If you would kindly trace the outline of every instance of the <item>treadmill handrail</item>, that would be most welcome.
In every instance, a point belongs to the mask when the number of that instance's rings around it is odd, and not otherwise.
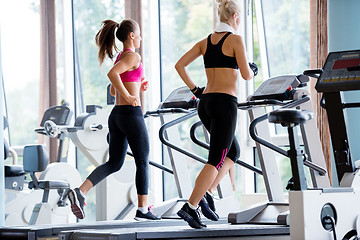
[[[247,110],[255,106],[260,106],[264,105],[269,106],[274,105],[278,106],[282,106],[286,104],[286,103],[283,102],[278,100],[272,99],[265,99],[263,100],[252,100],[244,102],[238,103],[238,108],[242,110]]]
[[[162,125],[159,131],[159,138],[162,143],[166,146],[194,159],[195,160],[205,164],[208,162],[203,158],[190,152],[179,147],[171,143],[166,139],[165,134],[166,129],[170,128],[171,127],[196,115],[197,115],[197,111],[195,110],[194,110],[183,116],[173,120],[169,122]]]
[[[165,166],[152,161],[149,161],[149,164],[154,166],[155,167],[159,168],[159,169],[169,173],[172,174],[174,174],[173,170],[172,170],[169,168]],[[134,157],[133,153],[129,151],[127,151],[127,154],[130,156]]]
[[[172,113],[189,113],[190,111],[191,110],[180,108],[166,108],[164,109],[159,109],[151,111],[147,111],[144,115],[144,118],[151,116],[153,117],[157,117],[163,114]]]
[[[259,137],[256,133],[256,125],[261,122],[267,119],[268,119],[269,112],[255,119],[250,123],[249,130],[250,135],[253,140],[277,152],[287,157],[288,157],[287,151]],[[306,96],[298,100],[292,101],[289,103],[281,107],[282,108],[292,108],[300,105],[310,100],[310,96]]]
[[[320,75],[323,71],[323,69],[308,69],[310,70],[305,70],[303,73],[303,74],[308,76],[310,77],[317,78],[317,80],[320,76]]]
[[[259,137],[256,133],[256,125],[261,122],[269,118],[268,117],[269,113],[267,113],[255,119],[250,123],[249,130],[250,135],[253,140],[287,157],[289,157],[288,152],[272,143],[267,141],[262,138]],[[291,102],[281,107],[282,108],[293,108],[302,104],[309,101],[311,97],[307,96],[306,96],[302,98]],[[308,162],[304,156],[303,164],[316,171],[321,175],[325,175],[327,171],[323,168],[309,161]]]
[[[193,142],[199,146],[200,146],[208,150],[210,149],[210,145],[198,139],[195,134],[196,129],[202,125],[202,121],[201,120],[197,122],[192,125],[190,129],[190,137]]]

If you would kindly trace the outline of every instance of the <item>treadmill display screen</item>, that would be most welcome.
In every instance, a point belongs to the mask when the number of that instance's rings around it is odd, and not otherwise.
[[[323,68],[323,71],[320,76],[317,82],[315,87],[318,92],[334,92],[345,91],[360,90],[360,50],[354,50],[352,51],[333,52],[329,53]]]
[[[335,61],[333,66],[332,69],[332,70],[343,69],[347,69],[349,67],[359,66],[360,64],[360,58],[355,58],[357,59],[347,59],[339,60]]]

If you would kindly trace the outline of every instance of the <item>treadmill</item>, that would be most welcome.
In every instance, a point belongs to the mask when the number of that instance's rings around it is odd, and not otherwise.
[[[31,240],[42,239],[59,239],[63,240],[68,239],[102,239],[106,240],[119,239],[209,239],[246,239],[257,240],[274,239],[281,240],[290,239],[290,233],[289,226],[285,225],[263,224],[229,224],[226,216],[218,221],[211,221],[203,218],[204,223],[208,226],[206,229],[191,229],[186,222],[181,219],[164,219],[157,221],[115,220],[107,221],[100,221],[89,223],[80,223],[56,225],[41,225],[10,227],[0,227],[0,239],[27,239]],[[174,104],[168,104],[164,100],[163,106],[170,106],[174,107]],[[192,98],[187,100],[190,104],[194,99]],[[175,97],[176,101],[184,101]],[[179,92],[186,95],[183,91]],[[170,100],[175,98],[167,98]]]

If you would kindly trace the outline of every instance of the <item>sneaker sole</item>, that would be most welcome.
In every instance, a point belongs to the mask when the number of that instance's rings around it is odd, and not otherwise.
[[[141,222],[147,221],[151,221],[152,219],[143,218],[137,217],[133,218],[138,221],[143,221]]]
[[[178,216],[187,222],[189,226],[193,228],[200,229],[206,228],[206,226],[201,225],[194,220],[189,214],[182,210],[179,210],[177,213]]]
[[[82,219],[84,218],[84,214],[80,206],[80,204],[78,200],[75,195],[74,191],[72,190],[71,189],[68,195],[69,200],[71,204],[71,209],[73,213],[77,218]]]
[[[134,219],[138,221],[157,221],[162,219],[160,218],[155,218],[157,219],[153,218],[139,217],[135,216]]]
[[[209,205],[210,204],[200,204],[201,210],[201,211],[205,217],[213,221],[218,221],[219,217],[216,213],[212,211]]]

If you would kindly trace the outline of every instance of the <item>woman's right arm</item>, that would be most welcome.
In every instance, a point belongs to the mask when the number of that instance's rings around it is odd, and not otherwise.
[[[112,85],[120,94],[125,100],[133,106],[136,106],[140,104],[140,101],[138,97],[130,95],[128,91],[125,87],[120,78],[120,74],[121,74],[131,69],[138,64],[139,60],[138,56],[135,54],[127,54],[126,56],[113,66],[110,70],[107,75],[110,80]]]
[[[192,49],[191,49],[182,56],[175,65],[175,68],[181,78],[184,82],[190,89],[194,89],[197,85],[193,82],[189,75],[187,69],[186,71],[186,66],[188,65],[200,56],[201,56],[201,41],[197,43],[196,43]]]
[[[233,35],[235,36],[234,41],[234,49],[236,60],[238,64],[241,75],[244,80],[250,80],[253,78],[254,74],[252,70],[250,69],[247,58],[246,53],[245,45],[241,36],[237,35]]]

